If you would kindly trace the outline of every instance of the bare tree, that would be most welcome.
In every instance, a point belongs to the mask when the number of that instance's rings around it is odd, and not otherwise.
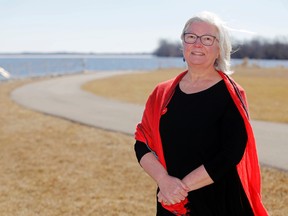
[[[264,59],[288,59],[288,37],[279,37],[273,40],[270,40],[259,37],[253,39],[248,41],[233,41],[233,47],[232,58],[241,58]],[[182,47],[181,43],[177,42],[170,42],[164,39],[160,39],[158,48],[152,53],[157,56],[174,57],[183,57],[182,51]]]

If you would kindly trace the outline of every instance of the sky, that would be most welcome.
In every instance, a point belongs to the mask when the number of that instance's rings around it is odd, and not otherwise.
[[[86,0],[48,0],[44,1],[34,0],[0,0],[0,53],[35,52],[82,52],[105,53],[127,53],[152,52],[158,47],[160,38],[175,42],[180,42],[180,35],[186,21],[194,15],[202,11],[209,11],[217,14],[231,29],[246,30],[253,33],[245,33],[233,30],[230,35],[235,39],[243,40],[258,37],[270,38],[281,37],[288,37],[288,0],[243,0],[239,1],[223,0],[208,0],[204,1],[198,0]]]

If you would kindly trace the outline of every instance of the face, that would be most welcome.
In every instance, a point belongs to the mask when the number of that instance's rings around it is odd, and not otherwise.
[[[214,63],[217,58],[218,58],[219,54],[218,36],[218,32],[215,26],[212,25],[204,22],[193,22],[188,28],[185,33],[192,33],[198,36],[207,35],[216,36],[217,39],[215,39],[213,45],[209,46],[206,46],[201,43],[200,38],[197,38],[196,42],[194,44],[190,44],[186,43],[183,39],[183,54],[186,61],[188,65],[188,67],[195,67],[195,66],[199,67],[208,68],[210,67],[214,69]]]

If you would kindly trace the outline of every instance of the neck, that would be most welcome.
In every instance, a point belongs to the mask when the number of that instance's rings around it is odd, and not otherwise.
[[[202,91],[212,86],[218,82],[222,79],[220,74],[214,69],[212,70],[201,70],[203,71],[197,70],[188,70],[188,72],[182,79],[179,84],[181,90],[186,93],[188,94]]]
[[[219,75],[217,71],[216,71],[214,67],[213,68],[205,69],[189,68],[188,69],[187,78],[191,80],[193,82],[198,80],[202,80],[213,79],[216,77],[219,77]]]

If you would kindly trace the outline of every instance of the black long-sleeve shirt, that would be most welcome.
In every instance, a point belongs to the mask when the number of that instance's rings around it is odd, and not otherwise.
[[[177,177],[181,179],[198,167],[203,164],[209,175],[213,179],[214,183],[200,189],[189,192],[189,206],[191,215],[227,215],[231,216],[236,215],[242,216],[253,215],[251,208],[243,189],[236,168],[243,155],[246,146],[247,136],[243,120],[234,103],[225,85],[224,81],[221,81],[208,89],[197,93],[187,94],[181,91],[178,85],[172,98],[168,105],[166,114],[161,117],[160,122],[160,131],[164,154],[166,164],[169,175]],[[144,143],[136,141],[135,148],[136,154],[139,161],[149,150]],[[167,212],[158,202],[157,209],[157,215],[174,215]]]

